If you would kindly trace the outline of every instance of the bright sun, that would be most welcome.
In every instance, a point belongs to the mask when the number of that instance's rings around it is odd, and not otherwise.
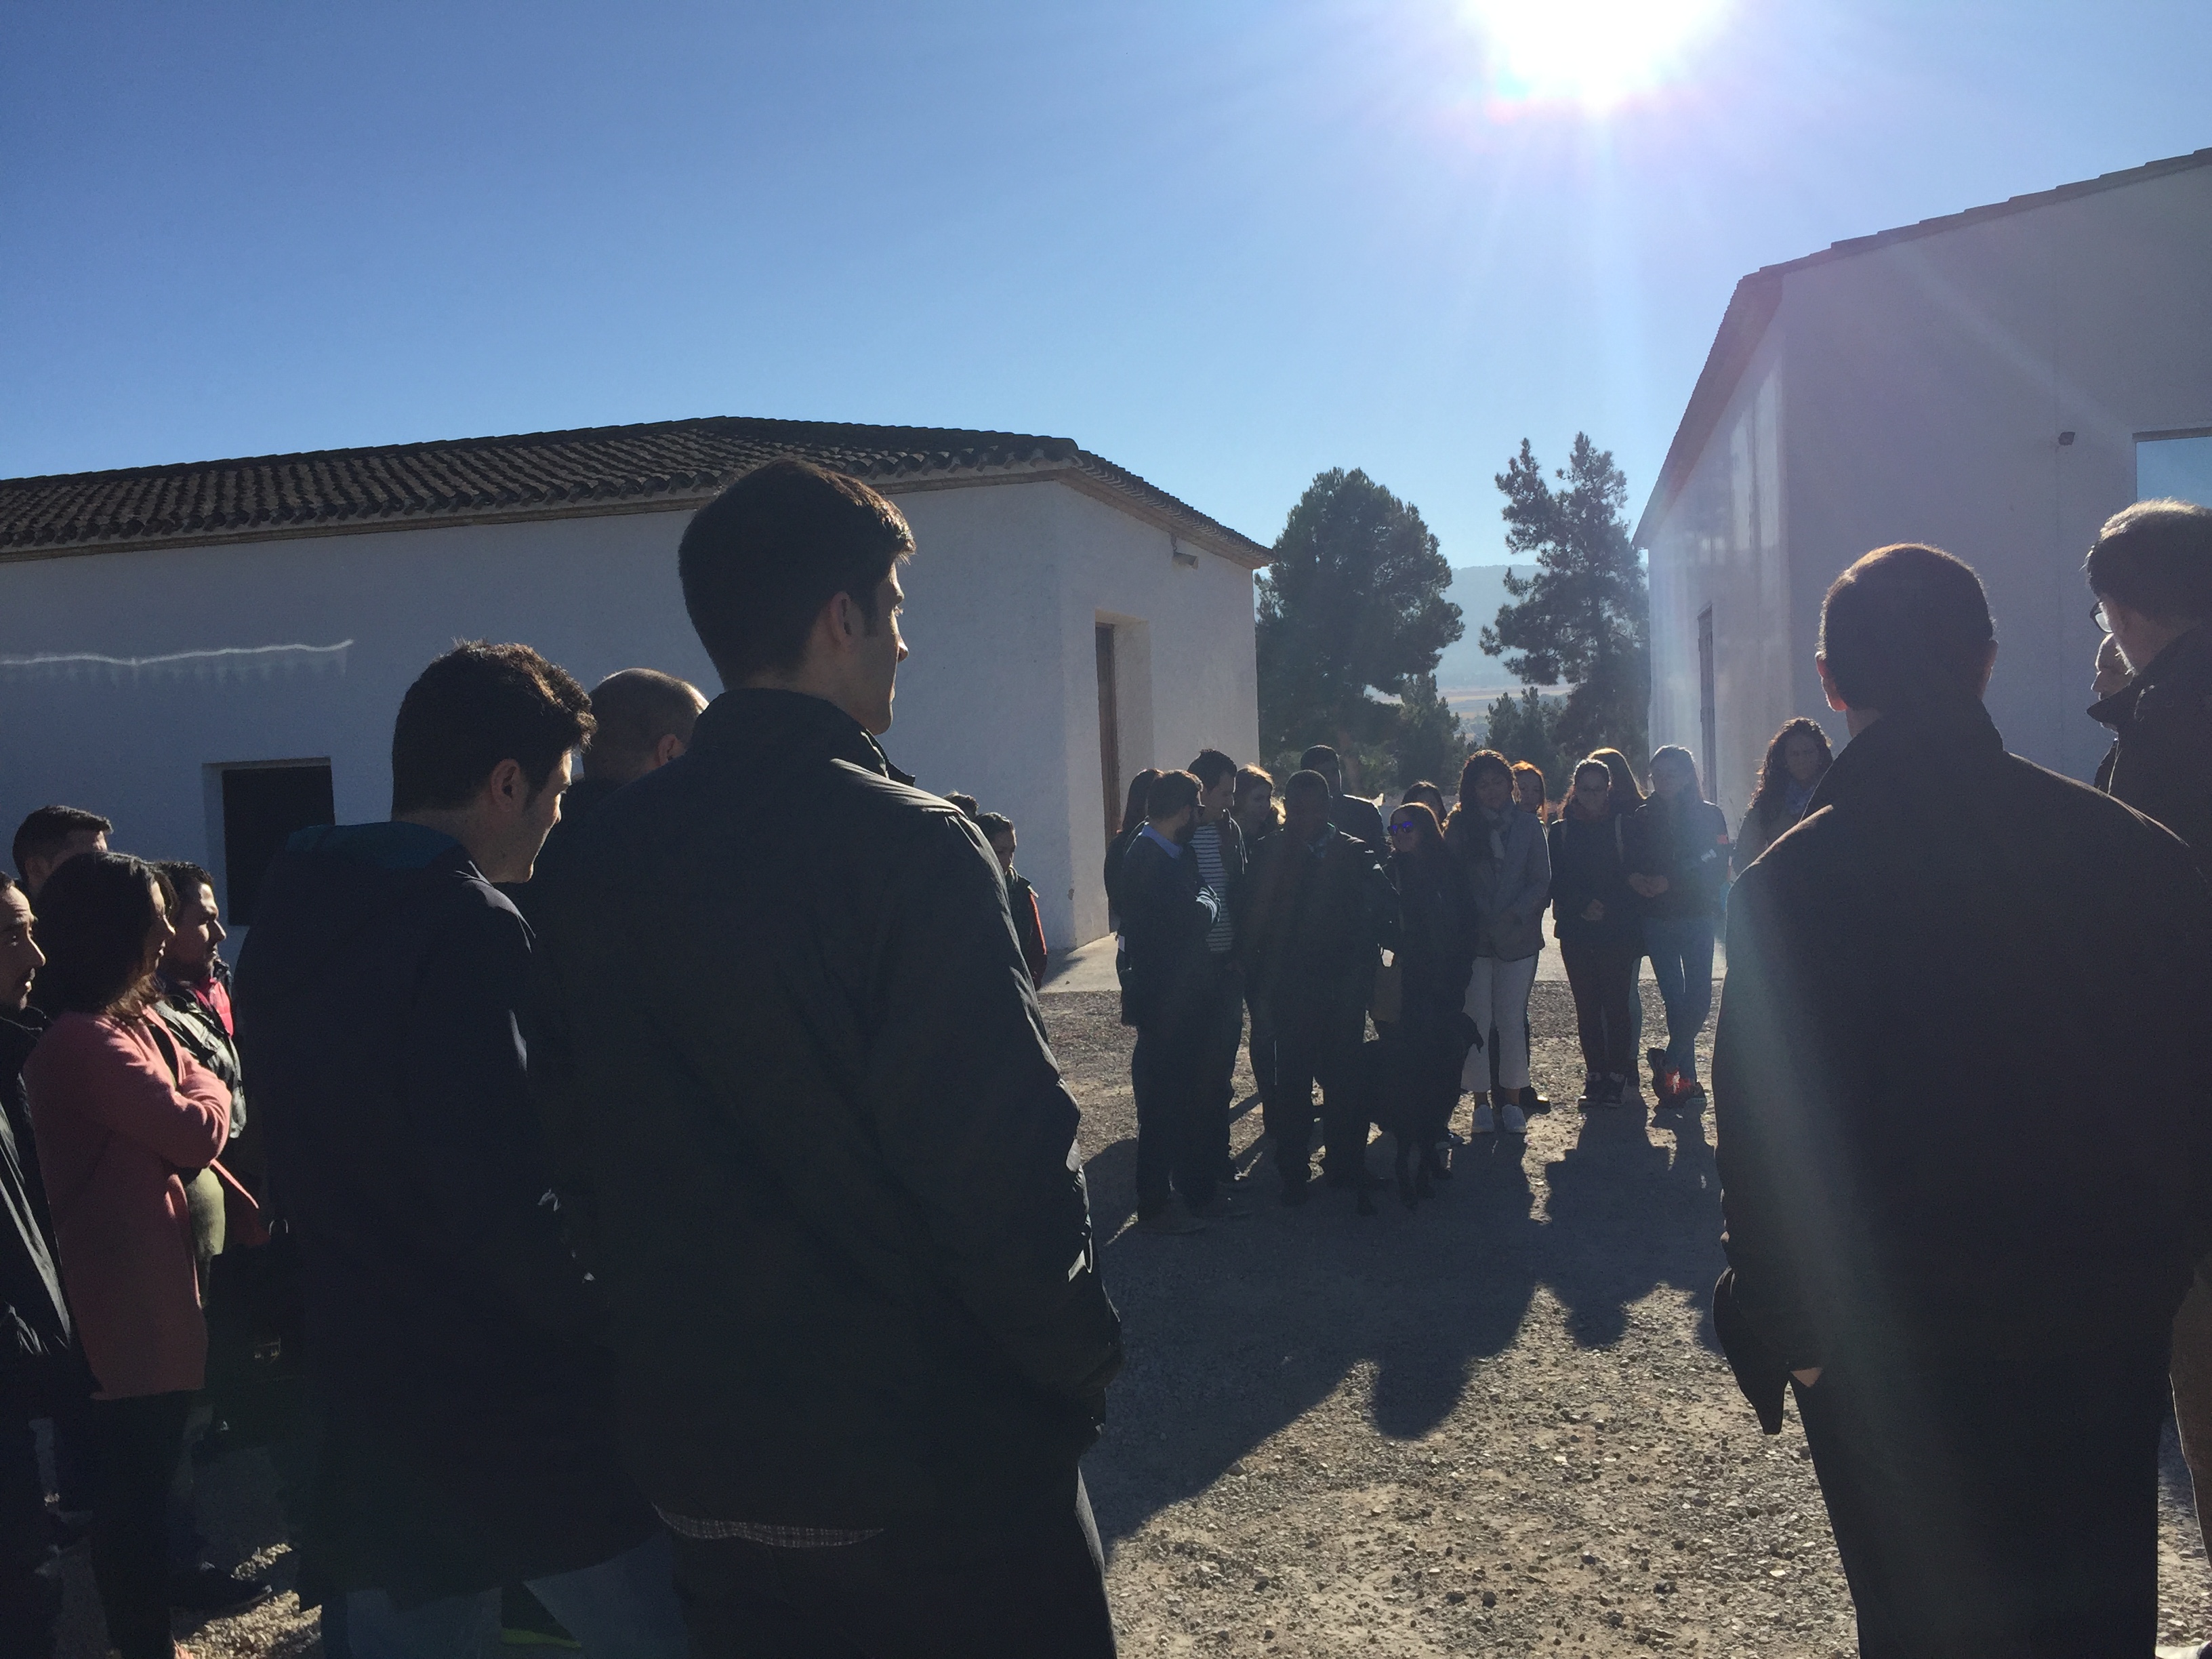
[[[1610,107],[1671,77],[1686,49],[1708,31],[1726,8],[1726,0],[1469,0],[1470,9],[1491,44],[1493,90],[1511,100],[1571,101],[1593,108]]]

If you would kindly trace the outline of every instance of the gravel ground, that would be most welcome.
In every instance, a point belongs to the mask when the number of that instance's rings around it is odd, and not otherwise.
[[[1044,1004],[1057,1053],[1079,1102],[1104,1274],[1126,1321],[1130,1363],[1112,1393],[1108,1433],[1085,1468],[1109,1557],[1109,1585],[1125,1654],[1406,1655],[1619,1651],[1630,1645],[1698,1655],[1825,1656],[1854,1651],[1851,1610],[1795,1416],[1778,1439],[1762,1437],[1713,1346],[1705,1300],[1723,1262],[1710,1118],[1659,1122],[1634,1109],[1583,1116],[1571,1104],[1581,1074],[1565,986],[1540,982],[1532,1002],[1536,1083],[1561,1103],[1521,1140],[1491,1136],[1458,1153],[1456,1177],[1411,1214],[1385,1189],[1376,1217],[1358,1217],[1350,1194],[1322,1190],[1300,1211],[1278,1206],[1265,1171],[1250,1215],[1182,1238],[1130,1231],[1134,1146],[1127,1032],[1110,994],[1051,994]],[[253,1559],[289,1590],[289,1573],[266,1459],[248,1451],[202,1471],[198,1509],[221,1561]],[[2212,1588],[2170,1427],[2164,1452],[2161,1576],[2166,1639],[2212,1634]],[[252,1613],[178,1630],[203,1658],[319,1653],[313,1625],[287,1592]],[[69,1559],[65,1656],[96,1659],[102,1650],[83,1551]],[[1239,1162],[1254,1162],[1260,1116],[1240,1066]],[[1645,985],[1649,1029],[1664,1030],[1654,988]]]

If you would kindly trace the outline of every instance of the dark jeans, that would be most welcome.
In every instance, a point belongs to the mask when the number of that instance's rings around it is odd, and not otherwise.
[[[2157,1451],[2167,1386],[2162,1332],[2093,1353],[1832,1364],[1812,1389],[1795,1386],[1799,1410],[1857,1613],[1860,1652],[1869,1659],[2075,1659],[2149,1651],[2157,1632]]]
[[[890,1530],[855,1544],[807,1548],[775,1547],[738,1540],[676,1540],[676,1574],[694,1659],[1112,1659],[1116,1647],[1103,1584],[1103,1553],[1086,1494],[1079,1479],[1071,1510],[1062,1516],[1001,1536],[981,1539],[920,1528]]]
[[[1249,1018],[1249,1033],[1247,1045],[1248,1055],[1255,1085],[1263,1103],[1273,1094],[1275,1086],[1274,1037],[1272,1018],[1264,999],[1254,992],[1248,980],[1243,992]]]
[[[1237,1051],[1244,1030],[1244,978],[1235,960],[1220,957],[1213,960],[1214,981],[1208,995],[1200,1041],[1196,1108],[1200,1115],[1198,1132],[1202,1139],[1201,1154],[1212,1156],[1222,1180],[1235,1178],[1231,1150],[1231,1113],[1235,1099],[1234,1076]]]
[[[1635,1006],[1640,945],[1636,941],[1598,942],[1562,941],[1562,956],[1575,1003],[1578,1036],[1587,1073],[1601,1076],[1633,1077],[1637,1073]]]
[[[38,1464],[35,1443],[27,1407],[0,1401],[0,1659],[48,1659],[53,1651],[53,1620],[61,1606],[61,1585],[50,1567],[52,1539],[45,1504],[45,1486]]]
[[[1217,1147],[1203,1104],[1202,1072],[1209,1035],[1204,1017],[1209,1009],[1185,1005],[1160,1019],[1139,1026],[1131,1063],[1138,1121],[1137,1194],[1139,1217],[1158,1213],[1177,1191],[1193,1208],[1210,1200],[1222,1176],[1226,1147]]]
[[[1355,1178],[1364,1168],[1370,1107],[1359,1086],[1359,1053],[1364,1036],[1364,1011],[1351,997],[1270,997],[1271,1024],[1274,1032],[1274,1097],[1262,1097],[1266,1131],[1273,1145],[1279,1171],[1286,1186],[1303,1186],[1310,1176],[1315,1085],[1322,1090],[1322,1119],[1329,1174],[1345,1179]]]
[[[89,1403],[88,1419],[98,1463],[91,1536],[92,1562],[110,1643],[125,1659],[171,1659],[168,1534],[172,1492],[179,1470],[191,1395],[179,1392]]]
[[[1425,1150],[1442,1146],[1460,1096],[1460,1078],[1472,1036],[1472,1024],[1455,1008],[1449,1013],[1376,1024],[1382,1059],[1382,1079],[1391,1097],[1374,1103],[1372,1118],[1411,1146]]]
[[[1665,1009],[1668,1030],[1666,1060],[1687,1082],[1695,1081],[1695,1043],[1711,1010],[1715,934],[1713,924],[1709,919],[1645,918],[1644,945],[1653,961],[1654,973]]]

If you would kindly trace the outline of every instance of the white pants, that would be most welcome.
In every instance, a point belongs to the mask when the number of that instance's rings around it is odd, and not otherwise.
[[[1503,961],[1489,957],[1477,957],[1466,994],[1463,1011],[1473,1019],[1484,1046],[1492,1042],[1493,1030],[1498,1048],[1498,1085],[1501,1091],[1516,1091],[1528,1085],[1528,1008],[1539,957],[1534,954],[1518,960]],[[1462,1068],[1462,1091],[1486,1091],[1490,1086],[1490,1055],[1486,1046],[1470,1048]]]

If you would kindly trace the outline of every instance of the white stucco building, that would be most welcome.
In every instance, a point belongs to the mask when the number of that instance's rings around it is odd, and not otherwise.
[[[2096,631],[2080,566],[2101,521],[2142,495],[2212,498],[2212,149],[1853,240],[1746,276],[1738,285],[1635,536],[1649,556],[1652,603],[1652,738],[1698,753],[1712,796],[1735,817],[1746,806],[1767,739],[1792,714],[1821,717],[1839,744],[1844,726],[1825,707],[1813,666],[1820,601],[1832,580],[1858,555],[1891,542],[1929,541],[1972,563],[1989,589],[2002,648],[1988,702],[2012,750],[2072,775],[2088,777],[2109,737],[2084,716]],[[1940,812],[1942,780],[1930,780],[1930,811]]]
[[[903,625],[913,654],[902,670],[888,752],[927,788],[966,790],[1014,819],[1054,948],[1103,933],[1103,847],[1128,778],[1147,765],[1182,765],[1208,744],[1247,759],[1257,744],[1252,578],[1267,550],[1064,438],[721,418],[0,481],[0,829],[46,802],[83,805],[113,819],[119,848],[204,862],[237,914],[282,834],[302,822],[382,818],[389,810],[391,726],[402,692],[425,664],[459,637],[525,641],[589,684],[627,665],[653,666],[720,690],[682,610],[675,550],[691,512],[737,476],[776,454],[799,454],[864,477],[897,501],[916,534]],[[793,800],[793,835],[805,835],[805,801]]]

